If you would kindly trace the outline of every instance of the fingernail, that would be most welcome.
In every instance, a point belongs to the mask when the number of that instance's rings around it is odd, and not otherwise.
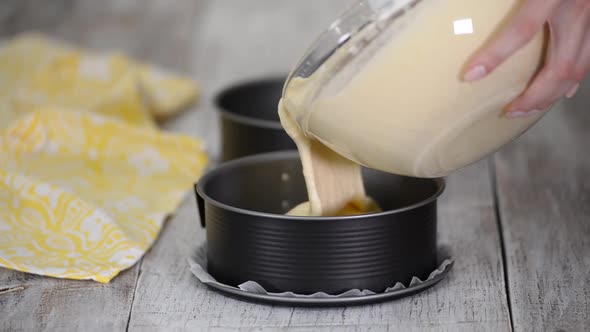
[[[532,116],[539,115],[545,112],[544,110],[534,109],[529,112],[529,116]]]
[[[528,116],[528,112],[522,111],[511,111],[507,113],[506,112],[506,117],[511,118],[521,118],[526,117]]]
[[[566,98],[571,98],[575,96],[580,86],[579,82],[578,84],[577,84],[573,87],[566,93]]]
[[[526,111],[519,110],[513,111],[511,111],[505,114],[509,118],[523,118],[538,115],[544,112],[543,110],[533,109],[534,110]]]
[[[469,82],[475,81],[480,79],[486,76],[487,75],[487,71],[485,67],[481,65],[477,65],[479,66],[474,67],[465,73],[464,77],[464,81]]]

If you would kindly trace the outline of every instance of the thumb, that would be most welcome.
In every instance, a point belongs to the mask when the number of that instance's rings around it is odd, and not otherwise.
[[[519,49],[527,44],[543,27],[545,23],[559,4],[561,0],[525,0],[517,10],[506,27],[485,47],[476,53],[469,63],[463,76],[464,81],[470,82],[481,79],[489,74],[509,57]]]

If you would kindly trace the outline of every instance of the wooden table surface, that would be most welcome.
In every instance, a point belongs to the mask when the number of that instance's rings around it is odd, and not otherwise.
[[[449,246],[456,261],[452,274],[435,288],[411,298],[361,307],[314,309],[268,306],[242,302],[222,296],[199,283],[189,270],[187,259],[204,241],[204,232],[200,228],[193,198],[189,197],[163,230],[158,241],[139,263],[106,285],[96,283],[53,279],[0,269],[0,330],[91,330],[104,331],[177,329],[223,331],[227,330],[362,331],[368,330],[437,331],[579,331],[590,330],[590,88],[587,81],[575,99],[562,103],[534,129],[489,160],[460,171],[448,178],[448,189],[441,202],[439,233],[440,241]],[[0,37],[6,38],[25,30],[35,29],[98,50],[122,50],[137,58],[190,74],[204,86],[204,99],[198,107],[164,124],[165,129],[204,137],[214,154],[218,154],[219,134],[212,98],[219,89],[240,80],[288,71],[314,36],[332,21],[350,0],[103,0],[1,0],[0,5]]]

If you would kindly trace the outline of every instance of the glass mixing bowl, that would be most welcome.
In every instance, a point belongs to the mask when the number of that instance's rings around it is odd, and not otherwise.
[[[510,18],[522,1],[516,0],[364,0],[355,4],[325,31],[306,53],[290,75],[283,90],[283,106],[308,137],[318,140],[345,157],[365,166],[387,172],[418,177],[440,177],[483,158],[519,136],[541,118],[540,114],[529,118],[509,119],[504,116],[504,108],[527,87],[542,63],[545,40],[544,32],[539,33],[523,48],[484,79],[473,83],[463,82],[461,78],[468,60],[497,33]]]

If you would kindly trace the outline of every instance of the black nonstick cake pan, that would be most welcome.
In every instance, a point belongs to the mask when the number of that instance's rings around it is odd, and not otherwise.
[[[234,287],[249,281],[255,281],[270,293],[293,292],[297,294],[313,294],[319,292],[338,294],[354,289],[367,290],[379,293],[399,282],[409,285],[415,276],[424,281],[440,265],[440,258],[437,254],[437,200],[444,190],[444,179],[419,179],[399,176],[368,169],[362,170],[367,192],[380,206],[384,212],[364,215],[340,217],[296,217],[284,215],[293,207],[307,200],[306,188],[302,174],[302,166],[296,151],[263,154],[239,159],[224,164],[202,177],[196,187],[201,225],[206,228],[207,246],[207,272],[219,282]]]
[[[291,150],[296,148],[294,143],[282,128],[278,115],[278,106],[286,76],[273,78],[255,79],[236,84],[220,92],[215,99],[216,106],[220,113],[221,119],[222,145],[222,160],[227,161],[241,157],[260,153],[285,150]]]

